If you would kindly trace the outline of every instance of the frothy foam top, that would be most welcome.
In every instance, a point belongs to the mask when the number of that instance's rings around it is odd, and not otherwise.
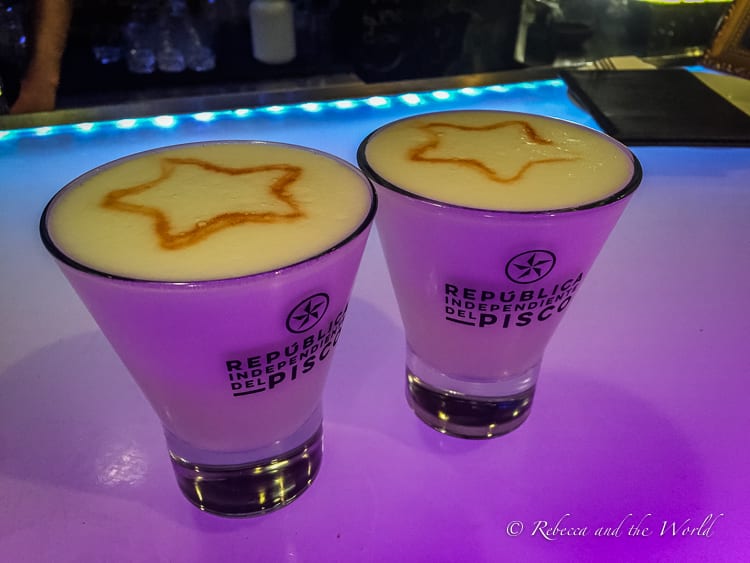
[[[494,111],[456,111],[421,115],[392,123],[376,131],[367,141],[359,162],[365,169],[398,188],[432,200],[479,209],[517,211],[543,211],[576,207],[604,199],[625,187],[634,175],[634,164],[629,152],[618,143],[589,129],[556,119],[517,113]]]
[[[160,281],[193,281],[229,278],[271,271],[311,258],[337,245],[362,226],[372,204],[371,188],[365,179],[352,167],[321,153],[287,145],[257,142],[224,142],[180,146],[144,153],[114,162],[83,176],[61,191],[47,210],[48,236],[63,254],[88,268],[122,277]]]

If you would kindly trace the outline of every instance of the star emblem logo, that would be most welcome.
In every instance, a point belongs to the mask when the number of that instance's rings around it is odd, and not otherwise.
[[[286,321],[286,326],[289,331],[293,333],[302,333],[312,328],[320,322],[328,308],[329,304],[329,296],[325,293],[318,293],[305,299],[295,306],[289,314]]]
[[[169,250],[176,250],[197,244],[218,231],[247,223],[267,223],[297,220],[305,216],[304,210],[291,192],[291,188],[304,172],[300,167],[282,163],[240,168],[225,167],[196,158],[163,157],[159,160],[160,172],[158,177],[143,183],[108,192],[101,202],[102,208],[144,216],[151,219],[154,231],[162,248]],[[237,182],[240,186],[232,193],[233,201],[229,202],[218,194],[227,193],[219,188]],[[163,200],[173,204],[171,209],[163,208]],[[184,201],[197,201],[185,206]]]
[[[470,169],[497,183],[506,184],[517,181],[530,169],[536,166],[579,159],[580,155],[560,146],[539,134],[531,124],[523,120],[509,120],[483,125],[473,126],[444,122],[430,122],[417,126],[426,136],[426,141],[411,148],[408,155],[412,161],[460,166]],[[498,159],[497,147],[513,147]],[[464,143],[459,137],[467,135],[472,136]],[[507,138],[508,134],[513,137],[509,143]]]
[[[529,284],[540,280],[548,275],[554,267],[556,262],[556,257],[552,252],[545,250],[533,250],[520,253],[507,262],[505,270],[507,276],[511,281],[521,284]]]

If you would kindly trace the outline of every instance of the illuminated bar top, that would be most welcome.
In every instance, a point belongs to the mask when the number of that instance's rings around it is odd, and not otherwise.
[[[405,403],[403,330],[376,231],[370,237],[324,396],[325,453],[321,472],[311,489],[281,511],[250,519],[226,519],[199,512],[184,499],[175,483],[158,420],[39,240],[36,227],[44,205],[63,184],[97,165],[131,153],[170,144],[217,139],[260,139],[312,146],[354,162],[357,145],[370,131],[392,120],[426,111],[493,108],[551,115],[595,127],[593,118],[572,102],[561,80],[399,92],[392,94],[38,126],[0,130],[0,319],[0,561],[104,562],[309,561],[315,562],[422,561],[436,562],[533,561],[740,561],[750,553],[750,469],[747,341],[750,336],[750,228],[750,148],[635,147],[645,177],[548,348],[531,417],[513,434],[487,441],[467,441],[441,435],[420,422]]]

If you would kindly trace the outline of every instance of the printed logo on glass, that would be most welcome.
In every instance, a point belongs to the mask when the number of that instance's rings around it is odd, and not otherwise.
[[[517,255],[507,262],[505,270],[506,276],[512,281],[519,284],[527,284],[536,282],[547,276],[555,266],[556,258],[552,252],[545,250],[530,250]]]
[[[323,317],[329,306],[329,296],[325,293],[317,293],[305,299],[295,306],[289,314],[286,321],[286,326],[289,331],[293,333],[302,333],[314,327]]]

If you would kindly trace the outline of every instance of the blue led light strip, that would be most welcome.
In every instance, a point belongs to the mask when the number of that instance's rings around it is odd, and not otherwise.
[[[10,130],[0,130],[0,142],[29,137],[43,137],[71,133],[78,135],[85,135],[96,131],[141,129],[146,128],[171,129],[181,123],[192,121],[205,123],[228,119],[245,119],[257,115],[281,115],[295,112],[316,113],[347,110],[366,107],[379,109],[397,106],[425,107],[459,99],[465,97],[473,98],[498,93],[503,94],[545,88],[564,88],[563,80],[554,79],[545,81],[525,82],[503,85],[496,85],[450,89],[359,98],[281,105],[274,105],[256,108],[241,108],[232,110],[206,111],[191,114],[165,115],[137,118],[126,118],[112,121],[90,122]]]

